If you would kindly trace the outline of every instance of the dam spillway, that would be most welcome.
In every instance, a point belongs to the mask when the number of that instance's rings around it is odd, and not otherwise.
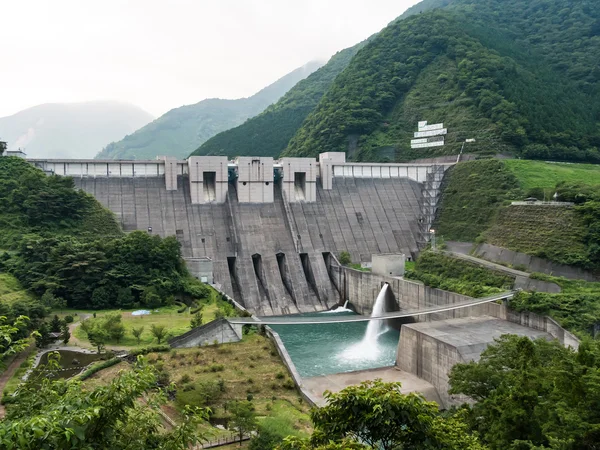
[[[308,158],[286,158],[276,165],[272,160],[246,158],[235,166],[236,178],[232,178],[232,163],[213,159],[203,168],[203,158],[194,157],[187,161],[164,160],[143,162],[61,161],[30,161],[47,172],[73,176],[76,186],[90,194],[114,213],[125,231],[146,230],[161,236],[176,236],[181,245],[184,258],[208,258],[212,261],[214,283],[253,313],[264,316],[304,313],[326,310],[340,302],[340,293],[329,274],[326,262],[327,255],[348,251],[355,262],[369,262],[372,254],[399,253],[415,256],[423,239],[423,224],[431,224],[435,208],[428,185],[433,175],[443,174],[446,167],[392,164],[361,164],[321,160],[320,164]]]

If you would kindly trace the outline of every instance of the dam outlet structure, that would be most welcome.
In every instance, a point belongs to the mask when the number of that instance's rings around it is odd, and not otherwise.
[[[347,251],[353,262],[371,265],[372,254],[403,254],[414,259],[429,238],[429,229],[436,211],[442,177],[451,164],[393,164],[347,162],[344,153],[323,153],[317,158],[283,158],[277,161],[270,157],[240,157],[233,161],[221,156],[194,156],[182,161],[167,157],[144,161],[60,160],[28,159],[30,163],[50,174],[72,176],[77,187],[92,195],[113,212],[125,231],[142,230],[162,236],[176,236],[189,269],[199,278],[213,284],[254,314],[264,316],[317,312],[327,310],[346,301],[329,268],[328,259]]]

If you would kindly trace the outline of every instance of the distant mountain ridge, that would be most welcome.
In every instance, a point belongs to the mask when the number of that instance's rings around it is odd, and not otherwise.
[[[160,117],[119,141],[110,143],[95,157],[99,159],[152,159],[160,155],[168,155],[183,159],[208,139],[220,132],[239,125],[249,118],[258,114],[285,94],[289,89],[323,65],[322,61],[312,61],[286,75],[250,97],[235,100],[217,99],[207,99],[192,105],[187,105],[171,110]]]
[[[114,101],[91,101],[76,103],[49,103],[28,108],[10,116],[0,118],[0,138],[7,142],[8,150],[24,149],[28,158],[91,158],[108,142],[121,138],[152,120],[153,116],[135,105]]]
[[[366,41],[336,53],[327,63],[291,88],[286,94],[260,114],[249,119],[241,125],[222,132],[203,143],[192,155],[225,155],[229,157],[242,156],[278,156],[287,146],[288,142],[302,124],[307,115],[312,111],[339,73],[344,70],[358,50],[364,46]]]

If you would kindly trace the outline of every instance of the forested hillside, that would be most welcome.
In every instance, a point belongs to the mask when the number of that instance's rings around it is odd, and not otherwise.
[[[346,151],[354,160],[403,160],[458,152],[465,139],[475,138],[478,142],[468,145],[467,152],[491,153],[512,153],[528,158],[600,162],[600,134],[598,126],[600,106],[598,61],[600,57],[600,8],[591,0],[572,2],[568,0],[438,0],[417,5],[374,37],[361,49],[335,81],[289,143],[284,156],[312,156],[325,151]],[[409,144],[418,120],[445,123],[449,130],[446,146],[442,148],[411,150]]]
[[[306,117],[316,106],[337,75],[346,68],[352,58],[365,42],[339,52],[330,59],[328,63],[297,84],[278,101],[256,117],[251,118],[241,125],[218,134],[207,141],[191,154],[194,155],[226,155],[230,157],[239,156],[251,156],[256,155],[277,157],[286,147],[290,139],[299,128]]]
[[[119,141],[110,143],[95,157],[99,159],[153,159],[161,154],[182,158],[186,157],[200,145],[215,134],[241,124],[247,119],[254,116],[276,101],[298,82],[305,78],[321,66],[322,62],[312,61],[288,74],[250,97],[235,100],[215,99],[207,99],[195,104],[183,106],[172,110]]]
[[[451,168],[445,177],[442,197],[435,225],[436,233],[448,240],[471,242],[483,242],[550,260],[555,262],[593,270],[600,270],[600,231],[598,225],[600,218],[600,166],[587,164],[561,164],[519,160],[502,161],[489,159],[461,163]],[[574,206],[511,205],[512,201],[533,197],[543,201],[555,198],[560,201],[573,202]]]
[[[0,271],[11,275],[19,281],[21,288],[9,277],[0,277],[0,293],[4,283],[8,294],[24,288],[42,300],[45,306],[53,306],[58,299],[69,307],[84,308],[131,307],[137,304],[152,308],[179,300],[204,297],[208,291],[204,285],[190,277],[181,258],[180,246],[175,237],[162,238],[138,231],[124,235],[112,213],[105,209],[91,196],[75,188],[72,178],[46,175],[20,158],[2,157],[0,161],[0,263]],[[28,304],[31,297],[23,295],[24,304]]]

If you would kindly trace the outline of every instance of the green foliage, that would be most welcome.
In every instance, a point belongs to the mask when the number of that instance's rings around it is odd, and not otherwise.
[[[28,328],[29,317],[20,316],[14,321],[8,322],[6,316],[0,316],[0,368],[3,368],[3,361],[8,357],[23,350],[27,345],[27,339],[18,337]]]
[[[198,327],[202,325],[202,314],[199,310],[199,312],[196,312],[192,317],[190,323],[190,328],[192,329]]]
[[[47,176],[41,171],[20,158],[5,157],[0,159],[0,226],[7,232],[0,235],[0,244],[9,245],[14,242],[14,230],[23,235],[27,232],[71,232],[80,234],[93,233],[118,236],[121,232],[113,214],[103,208],[90,196],[82,191],[75,190],[73,180],[67,177]],[[103,229],[96,229],[90,217],[102,222]]]
[[[344,265],[348,265],[352,263],[351,257],[348,251],[341,251],[339,255],[339,260],[340,264]]]
[[[478,402],[473,405],[465,406],[466,420],[471,430],[479,433],[483,442],[493,449],[537,449],[550,448],[591,450],[596,448],[600,438],[600,415],[598,407],[600,400],[598,381],[600,373],[600,347],[597,341],[583,341],[577,351],[562,346],[559,342],[540,339],[533,341],[527,337],[505,335],[498,339],[483,352],[479,361],[455,365],[450,372],[451,393],[467,395]]]
[[[469,0],[427,2],[439,8],[395,21],[370,40],[336,79],[290,142],[284,154],[288,156],[312,156],[325,151],[347,151],[352,158],[359,160],[405,159],[457,153],[466,138],[477,138],[477,142],[466,151],[487,154],[495,152],[513,152],[528,158],[600,162],[600,135],[597,122],[599,92],[596,60],[600,58],[595,31],[600,18],[591,0],[582,1],[574,5],[567,0],[544,1],[500,0],[477,2]],[[448,146],[416,152],[408,149],[411,132],[419,119],[444,122],[449,127]]]
[[[99,354],[109,341],[113,341],[119,343],[125,334],[125,328],[121,321],[121,313],[115,312],[96,318],[87,319],[81,323],[80,327],[86,334],[90,342],[97,348]]]
[[[78,378],[79,381],[83,381],[100,371],[107,368],[120,363],[122,359],[118,357],[114,357],[104,361],[94,364],[79,375]]]
[[[325,392],[327,405],[311,411],[311,418],[314,424],[314,432],[310,440],[288,439],[280,448],[284,449],[293,448],[309,449],[332,448],[376,448],[384,450],[403,449],[472,449],[484,449],[475,436],[468,433],[460,416],[445,417],[440,414],[437,403],[426,401],[420,394],[412,393],[405,395],[400,392],[401,383],[385,383],[380,380],[375,380],[348,387],[337,393]],[[340,445],[345,440],[355,443],[360,442],[367,446],[328,447],[334,443]]]
[[[17,391],[12,403],[8,405],[6,418],[0,422],[0,447],[7,449],[33,450],[42,448],[79,449],[100,448],[140,450],[150,448],[169,450],[183,450],[201,441],[197,429],[199,422],[207,418],[206,412],[196,409],[185,409],[180,425],[169,431],[163,431],[159,407],[166,402],[165,392],[154,390],[157,378],[156,373],[139,360],[133,371],[123,372],[107,385],[87,391],[79,381],[50,381],[43,372],[35,372]],[[50,359],[48,367],[58,369],[57,360]],[[143,402],[136,401],[143,396],[147,399]]]
[[[45,323],[41,323],[34,334],[35,342],[37,348],[42,349],[48,346],[52,341],[50,335],[50,331],[49,326]]]
[[[511,277],[468,262],[433,252],[423,252],[417,260],[413,270],[407,270],[405,275],[407,278],[419,280],[431,287],[442,289],[474,297],[483,297],[506,291],[511,289],[514,281]]]
[[[549,276],[544,274],[533,274],[532,278],[555,283],[561,287],[561,292],[556,294],[536,292],[520,292],[510,300],[510,307],[517,311],[530,311],[544,315],[549,315],[560,323],[565,328],[582,336],[593,334],[595,326],[600,323],[600,305],[598,298],[600,294],[600,283],[588,282],[580,280],[571,280]]]
[[[241,156],[271,156],[276,157],[286,148],[289,141],[299,128],[306,117],[315,107],[323,95],[330,86],[337,75],[347,66],[351,59],[364,44],[360,43],[350,48],[340,51],[330,59],[328,63],[295,85],[280,99],[260,114],[248,120],[238,127],[232,128],[220,133],[208,140],[192,153],[192,155],[225,155],[230,157]]]
[[[139,345],[141,337],[143,333],[145,327],[143,326],[135,328],[137,327],[132,328],[131,332],[132,334],[136,339],[138,345]]]
[[[586,233],[586,227],[580,214],[571,207],[554,207],[530,205],[526,206],[514,205],[499,209],[492,226],[482,235],[486,242],[491,244],[536,256],[564,264],[582,266],[589,266],[587,250],[584,240]]]
[[[159,345],[161,344],[161,341],[167,337],[168,332],[165,326],[152,324],[150,330],[152,335],[156,338]]]
[[[503,201],[509,198],[520,198],[520,193],[518,180],[504,165],[501,161],[493,160],[481,160],[461,163],[451,168],[445,177],[442,197],[436,221],[434,225],[437,234],[449,240],[472,241],[476,239],[480,233],[487,229],[495,216],[496,211]]]
[[[233,401],[227,404],[227,409],[231,415],[229,423],[229,427],[237,432],[240,440],[247,434],[257,429],[257,420],[254,407],[251,401],[246,400],[244,401]]]

